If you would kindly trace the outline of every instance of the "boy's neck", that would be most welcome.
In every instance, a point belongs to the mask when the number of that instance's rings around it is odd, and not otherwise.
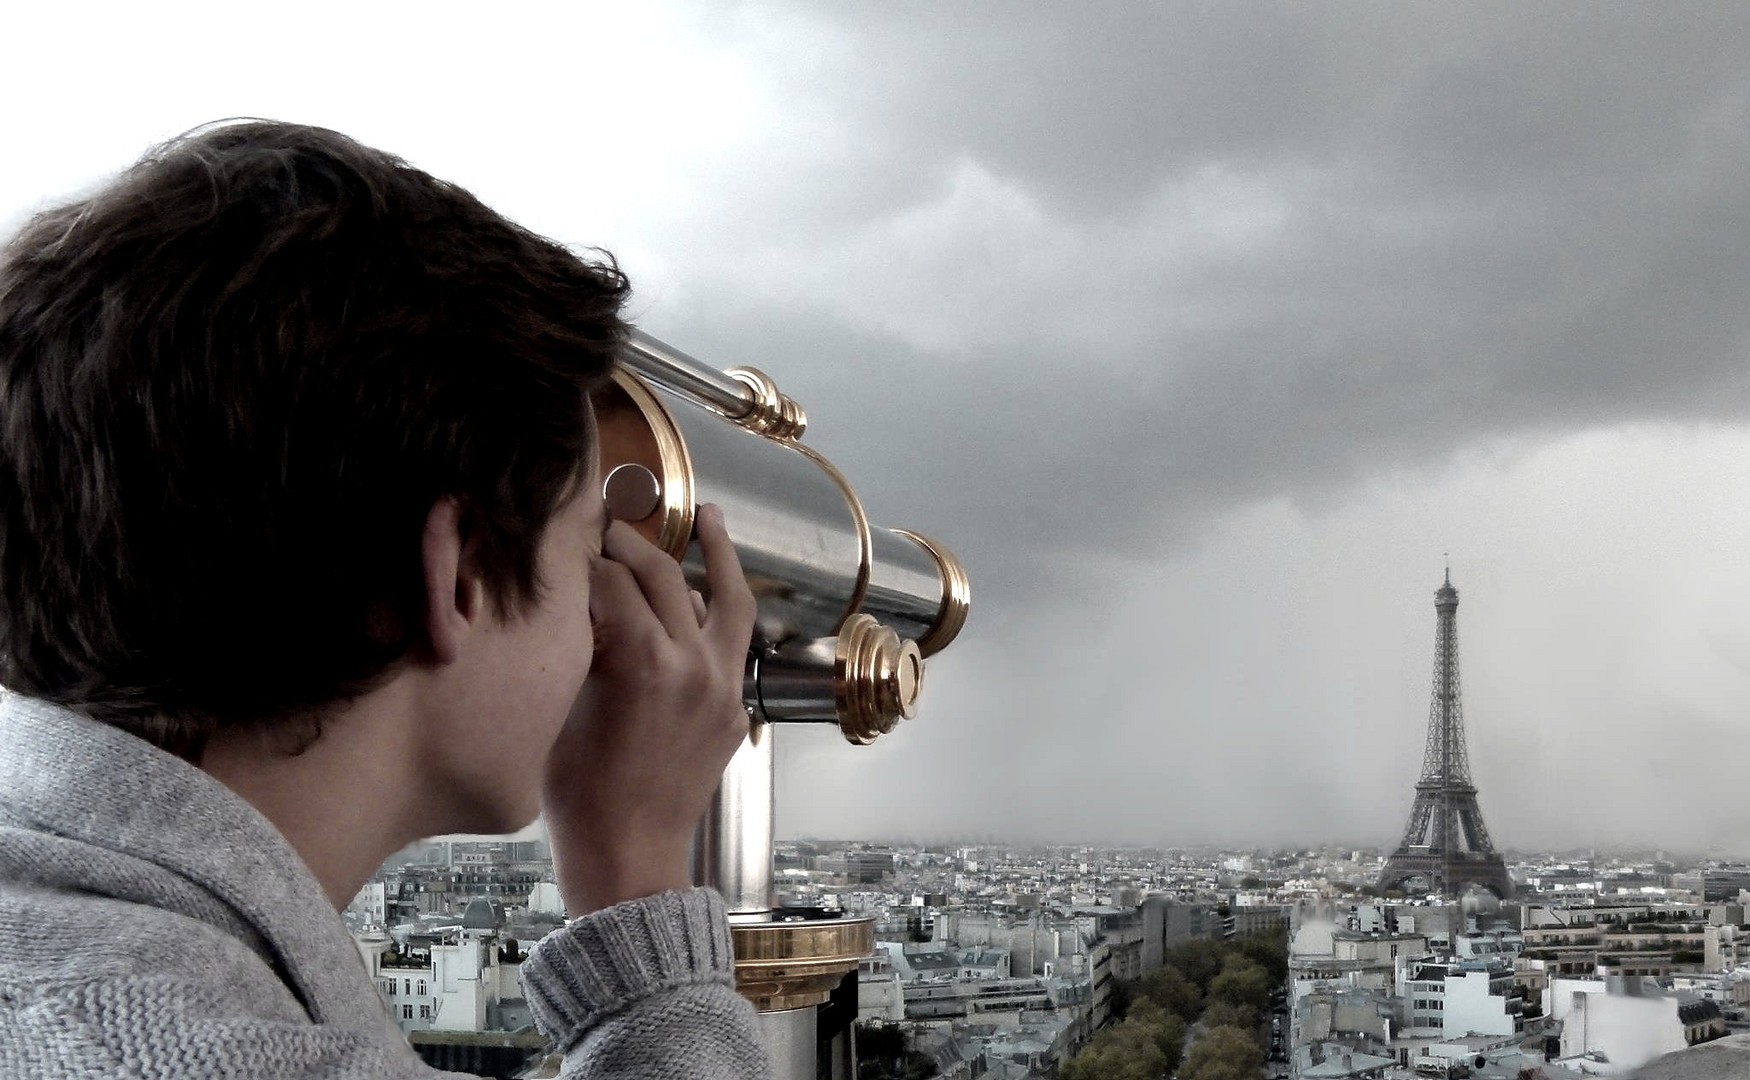
[[[420,837],[441,831],[425,818],[424,796],[417,781],[417,748],[407,744],[407,725],[379,694],[368,694],[345,708],[323,716],[320,737],[299,753],[288,732],[222,731],[209,739],[198,765],[252,804],[277,827],[303,859],[337,910],[344,908],[390,854]]]

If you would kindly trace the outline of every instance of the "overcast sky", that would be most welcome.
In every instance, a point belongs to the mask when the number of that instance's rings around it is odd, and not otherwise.
[[[0,14],[0,222],[95,182],[154,142],[218,116],[263,115],[336,127],[459,183],[538,232],[615,251],[634,278],[639,324],[703,359],[762,366],[809,409],[809,441],[849,473],[878,522],[932,533],[962,554],[975,584],[974,617],[957,645],[931,664],[921,717],[867,750],[820,730],[780,732],[780,833],[1145,842],[1394,843],[1405,823],[1427,728],[1436,588],[1451,553],[1472,770],[1497,844],[1743,849],[1750,739],[1750,73],[1750,6],[1719,4],[417,4],[412,24],[369,4],[41,4]]]

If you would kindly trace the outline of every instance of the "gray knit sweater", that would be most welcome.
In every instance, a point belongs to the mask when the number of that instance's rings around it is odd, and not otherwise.
[[[0,1078],[199,1080],[207,1078],[408,1078],[441,1076],[425,1067],[395,1029],[349,935],[308,868],[274,827],[245,801],[201,771],[118,730],[13,694],[0,703]],[[566,1078],[742,1078],[768,1075],[751,1007],[734,992],[728,928],[717,894],[698,889],[624,904],[585,917],[546,937],[522,967],[523,986],[538,1024],[564,1053]]]

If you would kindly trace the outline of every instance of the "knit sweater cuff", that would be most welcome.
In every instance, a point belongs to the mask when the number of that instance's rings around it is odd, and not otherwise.
[[[603,1018],[653,994],[685,986],[704,984],[734,985],[733,952],[727,919],[721,898],[714,890],[696,888],[625,902],[588,914],[545,936],[520,969],[523,988],[535,1023],[561,1052],[568,1051]]]

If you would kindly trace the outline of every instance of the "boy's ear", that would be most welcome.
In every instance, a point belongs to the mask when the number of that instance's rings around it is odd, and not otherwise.
[[[425,601],[425,631],[436,661],[447,663],[455,660],[473,629],[487,610],[485,585],[473,554],[474,544],[462,505],[454,496],[445,496],[434,503],[425,522],[421,543]]]

